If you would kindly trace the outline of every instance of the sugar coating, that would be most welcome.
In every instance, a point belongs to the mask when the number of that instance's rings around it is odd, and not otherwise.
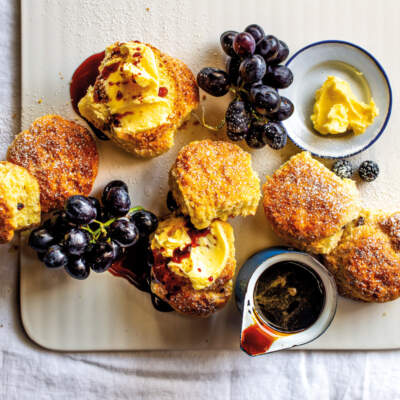
[[[170,170],[169,183],[175,199],[184,215],[188,215],[193,225],[198,229],[206,228],[214,219],[219,218],[225,220],[229,217],[254,215],[260,198],[259,178],[251,165],[251,155],[243,150],[238,146],[231,143],[220,141],[203,140],[190,143],[181,149],[174,164]]]
[[[87,129],[80,125],[56,115],[49,115],[37,118],[28,129],[18,134],[9,148],[7,155],[7,160],[26,168],[38,181],[40,188],[40,200],[43,213],[55,209],[62,208],[66,199],[71,196],[77,194],[87,195],[91,192],[94,181],[97,175],[99,158],[95,141]]]
[[[301,248],[317,253],[328,253],[336,244],[340,237],[342,227],[357,217],[361,207],[359,194],[354,181],[347,179],[341,179],[317,160],[313,159],[308,152],[303,152],[294,156],[270,177],[268,177],[263,187],[263,201],[265,213],[275,232],[289,243]]]
[[[340,294],[351,298],[369,302],[384,302],[394,300],[400,296],[400,211],[392,214],[373,210],[365,209],[361,213],[359,218],[347,226],[341,240],[335,250],[325,257],[326,265],[335,277]]]

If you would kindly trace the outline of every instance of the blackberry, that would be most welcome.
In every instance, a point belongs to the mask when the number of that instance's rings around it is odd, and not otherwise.
[[[373,161],[369,160],[362,162],[359,168],[359,175],[362,180],[369,182],[373,181],[378,177],[379,173],[379,167],[377,163]]]
[[[343,179],[347,178],[351,178],[353,173],[353,168],[351,163],[347,160],[342,159],[335,162],[332,167],[332,171],[338,176]]]

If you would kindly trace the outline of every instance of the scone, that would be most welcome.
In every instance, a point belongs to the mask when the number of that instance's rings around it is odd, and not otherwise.
[[[104,58],[99,68],[99,74],[94,85],[89,87],[86,95],[80,100],[78,107],[81,115],[99,129],[113,141],[127,151],[138,156],[147,157],[153,157],[164,153],[174,145],[174,135],[177,129],[184,121],[193,109],[198,106],[199,98],[198,89],[193,74],[184,63],[161,52],[153,46],[135,41],[122,43],[118,42],[106,48]]]
[[[29,228],[39,224],[41,215],[39,186],[37,181],[26,169],[6,161],[0,161],[0,243],[6,243],[12,240],[15,231]]]
[[[183,214],[189,216],[192,223],[198,230],[208,227],[213,220],[218,218],[225,221],[229,217],[254,215],[256,211],[260,197],[260,185],[258,176],[251,166],[251,155],[234,144],[222,141],[203,140],[190,143],[181,149],[169,173],[169,184],[175,199]]]
[[[151,247],[154,258],[154,264],[151,271],[151,291],[178,312],[185,315],[200,317],[207,317],[225,305],[228,301],[232,293],[232,280],[236,268],[233,228],[226,222],[216,220],[207,228],[203,230],[196,230],[185,217],[169,217],[160,223],[151,240]]]
[[[359,194],[354,181],[347,179],[341,179],[332,172],[321,163],[311,157],[310,153],[303,152],[294,156],[276,171],[272,176],[268,177],[263,187],[263,202],[265,214],[273,229],[285,242],[297,248],[319,254],[328,254],[338,243],[343,232],[343,227],[357,217],[361,207]]]
[[[378,211],[363,210],[359,218],[347,226],[338,245],[329,255],[325,256],[325,264],[335,277],[338,289],[341,295],[367,302],[384,302],[394,300],[400,296],[400,212],[390,214]]]
[[[56,115],[46,115],[35,120],[29,129],[18,134],[9,148],[7,155],[7,160],[26,168],[38,181],[40,188],[40,200],[42,211],[46,212],[63,207],[66,199],[74,194],[87,195],[91,192],[94,181],[97,175],[99,159],[95,141],[88,130],[82,126]]]

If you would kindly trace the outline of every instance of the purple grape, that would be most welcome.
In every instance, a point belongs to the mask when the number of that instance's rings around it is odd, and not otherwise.
[[[286,130],[282,125],[277,122],[269,121],[266,125],[265,132],[265,136],[267,144],[272,148],[276,150],[281,149],[286,145],[287,141],[287,134]]]
[[[248,26],[247,26],[245,30],[245,32],[246,32],[250,33],[253,37],[256,43],[265,35],[264,31],[262,27],[256,24],[252,24]]]
[[[90,236],[88,232],[81,229],[75,228],[68,232],[63,242],[63,246],[65,250],[65,252],[69,255],[75,256],[79,256],[83,254],[88,246],[90,241]]]
[[[245,57],[253,55],[256,47],[256,43],[252,35],[246,32],[242,32],[238,34],[237,34],[234,40],[233,45],[236,54],[241,57]]]
[[[235,51],[233,48],[233,43],[235,38],[238,33],[239,32],[233,31],[226,31],[220,36],[220,40],[221,46],[223,50],[228,56],[235,57],[236,55]]]
[[[250,91],[250,99],[252,103],[256,109],[260,114],[265,115],[278,111],[279,107],[280,107],[281,99],[277,91],[271,87],[264,85],[258,85],[252,87]]]
[[[293,80],[293,75],[291,71],[288,67],[281,65],[269,65],[263,80],[264,83],[275,88],[281,89],[286,88],[292,84]]]
[[[55,243],[55,238],[52,232],[42,226],[32,231],[30,234],[28,242],[29,246],[39,253],[45,252],[51,245]]]
[[[267,35],[262,38],[262,39],[258,41],[256,49],[256,53],[261,55],[264,59],[266,63],[269,63],[273,61],[278,56],[279,46],[279,42],[277,38],[271,35]]]
[[[69,260],[68,264],[65,266],[65,270],[72,278],[80,280],[85,280],[83,279],[89,278],[88,277],[90,273],[90,269],[88,265],[86,263],[85,259],[81,258],[75,258],[70,260]]]
[[[67,256],[61,246],[57,244],[50,246],[43,258],[43,261],[47,268],[56,268],[63,267],[67,264],[68,260]]]
[[[105,204],[108,193],[112,188],[116,187],[124,189],[127,193],[129,192],[128,189],[128,187],[126,183],[120,180],[114,180],[110,182],[104,187],[102,195],[102,201],[103,205]],[[93,204],[95,204],[94,201]],[[93,198],[88,198],[91,199]]]
[[[287,98],[283,96],[281,96],[281,100],[279,108],[276,112],[269,114],[268,116],[271,120],[278,121],[282,121],[287,119],[293,114],[294,110],[294,106],[292,102]]]
[[[228,74],[231,82],[237,82],[237,81],[239,77],[239,68],[241,63],[241,59],[235,55],[235,57],[228,57],[226,63],[226,71]]]
[[[81,195],[75,195],[68,198],[65,207],[65,211],[67,219],[71,222],[77,224],[87,224],[94,220],[97,216],[97,212],[91,201],[87,198]]]
[[[201,70],[198,74],[197,79],[198,86],[205,91],[213,96],[218,97],[225,95],[229,90],[231,81],[228,74],[223,70],[211,67],[206,67]]]
[[[248,134],[246,136],[246,142],[248,146],[254,149],[258,149],[263,148],[266,144],[265,136],[264,132],[265,122],[261,121],[253,120],[250,127]]]
[[[115,221],[109,226],[108,231],[109,237],[120,246],[124,248],[124,247],[128,247],[134,245],[138,241],[139,237],[139,232],[135,224],[127,218],[120,218]]]
[[[244,59],[240,65],[240,75],[245,82],[251,83],[256,82],[260,80],[264,77],[266,70],[266,65],[264,59],[259,55],[252,55],[254,56]]]
[[[286,60],[289,54],[289,49],[286,43],[280,40],[279,39],[278,48],[278,54],[274,60],[270,61],[271,64],[279,64]]]
[[[104,272],[109,269],[113,262],[115,261],[116,255],[114,248],[111,244],[105,241],[100,241],[95,243],[87,257],[87,262],[91,269],[96,272],[100,273]]]

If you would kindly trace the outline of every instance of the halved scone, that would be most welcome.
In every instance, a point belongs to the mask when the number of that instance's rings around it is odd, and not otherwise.
[[[325,257],[325,264],[335,277],[339,293],[344,296],[368,302],[384,302],[394,300],[400,296],[400,212],[388,213],[381,211],[363,210],[358,218],[346,227],[343,235],[338,245],[330,254]]]
[[[113,141],[127,151],[141,157],[153,157],[163,153],[174,145],[174,135],[177,129],[197,106],[199,101],[199,95],[194,76],[187,66],[181,61],[163,53],[153,46],[136,41],[118,42],[106,47],[105,56],[99,68],[99,74],[94,85],[89,87],[87,93],[80,101],[78,105],[80,114]]]
[[[198,229],[207,228],[214,219],[225,220],[229,217],[254,215],[256,211],[260,197],[259,179],[251,164],[251,155],[235,144],[222,141],[201,140],[190,143],[181,149],[169,173],[169,184],[175,199],[180,208],[181,212],[189,217],[193,225]]]
[[[344,226],[356,218],[359,214],[361,207],[360,197],[355,182],[349,179],[341,179],[321,163],[311,157],[310,153],[304,151],[294,156],[277,170],[272,176],[268,177],[263,187],[263,203],[266,216],[276,234],[282,238],[287,243],[297,248],[320,254],[328,254],[338,243],[342,235]]]
[[[207,317],[225,305],[228,301],[232,293],[232,279],[234,275],[236,266],[233,228],[226,222],[215,220],[208,228],[201,230],[196,230],[186,218],[172,216],[160,222],[158,227],[151,240],[151,248],[154,258],[154,262],[151,272],[151,291],[178,312],[185,315],[200,317]]]
[[[35,120],[28,129],[17,135],[7,151],[7,160],[25,168],[37,179],[40,187],[40,199],[42,211],[46,212],[56,209],[63,208],[67,198],[73,195],[87,195],[91,192],[98,170],[99,158],[95,141],[89,131],[84,127],[72,121],[67,120],[57,115],[45,115]]]
[[[40,203],[40,194],[38,182],[26,169],[9,162],[4,161],[0,161],[0,243],[6,243],[12,240],[15,231],[30,228],[40,223],[41,212]]]

